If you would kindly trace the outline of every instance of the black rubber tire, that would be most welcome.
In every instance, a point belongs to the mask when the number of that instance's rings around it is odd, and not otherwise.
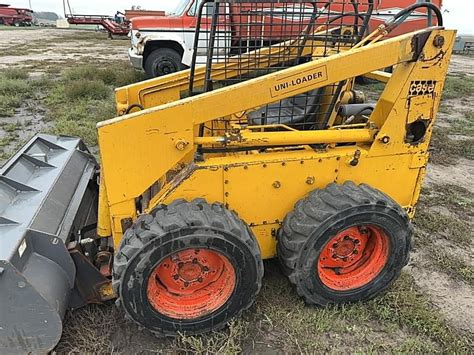
[[[331,303],[344,303],[361,301],[370,299],[384,292],[400,274],[401,270],[408,262],[413,228],[407,214],[398,204],[385,194],[365,184],[357,186],[352,182],[346,182],[342,185],[330,184],[324,189],[314,191],[296,203],[294,210],[285,217],[283,225],[278,234],[277,252],[282,269],[296,289],[298,294],[309,304],[324,305]],[[319,256],[323,248],[337,233],[355,225],[373,224],[384,229],[390,243],[388,259],[384,267],[372,281],[358,288],[345,291],[336,291],[326,286],[321,280],[316,270]]]
[[[184,69],[184,67],[181,62],[182,57],[176,50],[169,48],[159,48],[154,50],[147,56],[145,60],[144,67],[145,72],[149,78],[157,77],[177,72]]]
[[[233,318],[238,316],[252,305],[261,288],[263,273],[263,264],[258,243],[248,227],[235,213],[228,210],[219,203],[209,204],[203,199],[197,199],[191,202],[177,200],[167,206],[161,205],[153,210],[151,214],[140,216],[134,225],[126,231],[114,259],[113,288],[118,297],[116,304],[125,311],[126,318],[134,321],[140,326],[160,335],[175,336],[181,333],[192,335],[222,328]],[[233,266],[236,274],[236,286],[231,296],[224,305],[212,313],[196,319],[173,319],[159,313],[151,306],[146,295],[147,281],[152,270],[168,255],[188,248],[205,248],[217,251],[227,257]]]

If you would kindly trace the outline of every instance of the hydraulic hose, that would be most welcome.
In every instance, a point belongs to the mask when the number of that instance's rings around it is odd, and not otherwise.
[[[402,21],[415,10],[421,8],[426,8],[433,11],[437,18],[438,26],[443,26],[443,17],[441,12],[439,8],[435,5],[431,3],[417,3],[407,7],[399,12],[385,23],[386,28],[389,32],[395,27],[399,25],[400,22],[404,22]]]

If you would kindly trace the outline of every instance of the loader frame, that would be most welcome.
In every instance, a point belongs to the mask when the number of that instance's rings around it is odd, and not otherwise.
[[[186,87],[189,71],[179,73],[122,88],[117,91],[118,111],[138,103],[144,110],[99,123],[98,129],[102,166],[99,213],[99,235],[105,237],[112,236],[117,246],[124,232],[140,214],[152,210],[155,206],[181,198],[203,197],[210,202],[217,201],[236,211],[251,228],[259,241],[263,259],[275,256],[275,234],[281,222],[297,200],[312,190],[325,187],[330,182],[341,183],[348,180],[368,184],[386,193],[406,209],[409,215],[413,217],[428,159],[428,148],[456,32],[431,28],[380,42],[376,42],[240,83],[188,98],[178,99]],[[270,131],[262,127],[237,126],[224,135],[203,137],[197,134],[200,124],[246,111],[282,99],[389,67],[396,66],[392,76],[379,75],[387,84],[367,124],[334,126],[324,130],[302,131],[284,128],[280,131]],[[137,208],[137,200],[157,183],[160,187],[144,209]],[[198,146],[224,150],[224,154],[195,156]],[[195,72],[195,80],[203,79],[204,67]]]

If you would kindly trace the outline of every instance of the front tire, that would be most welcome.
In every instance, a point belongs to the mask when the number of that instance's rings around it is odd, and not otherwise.
[[[126,317],[155,333],[174,336],[179,333],[194,334],[220,329],[233,318],[252,305],[261,287],[263,272],[263,265],[258,244],[248,227],[232,212],[226,209],[220,204],[207,204],[202,198],[189,202],[178,200],[167,206],[160,206],[149,215],[142,215],[137,221],[125,234],[115,258],[113,284],[115,293],[118,295],[117,304],[125,311]]]
[[[154,50],[147,56],[145,60],[144,69],[148,77],[151,78],[157,77],[177,72],[185,68],[184,67],[181,62],[182,57],[176,50],[169,48],[159,48]]]
[[[399,275],[403,267],[407,264],[413,230],[407,214],[398,204],[385,194],[365,184],[357,185],[351,182],[347,182],[342,185],[330,184],[324,189],[314,191],[295,205],[295,209],[286,216],[278,237],[277,251],[282,267],[299,294],[309,304],[325,305],[331,303],[342,303],[368,300],[384,292]]]

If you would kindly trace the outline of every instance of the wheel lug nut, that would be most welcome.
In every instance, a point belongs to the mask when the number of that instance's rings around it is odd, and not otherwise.
[[[178,265],[178,267],[183,267],[184,265],[184,263],[183,262],[179,262]]]
[[[349,259],[346,257],[344,257],[343,260],[345,262]]]
[[[358,254],[358,250],[355,250],[354,249],[353,254],[357,255],[355,254]]]
[[[185,281],[187,282],[184,282],[184,286],[187,287],[189,286],[189,282]]]
[[[201,283],[203,282],[203,278],[201,277],[200,277],[196,280]]]
[[[206,265],[205,267],[204,265],[203,270],[205,272],[209,271],[209,269]]]
[[[332,258],[336,259],[337,258],[337,254],[333,254],[332,257]]]
[[[180,279],[179,278],[179,276],[180,275],[177,274],[173,275],[173,279],[176,280]]]
[[[357,239],[355,239],[354,242],[355,244],[359,244],[361,242]]]
[[[332,248],[337,248],[338,244],[336,243],[335,242],[332,246],[334,247]]]
[[[192,261],[193,263],[197,263],[198,262],[197,258],[194,258]]]
[[[344,240],[348,240],[351,238],[348,236],[344,236],[343,240],[344,238]]]

